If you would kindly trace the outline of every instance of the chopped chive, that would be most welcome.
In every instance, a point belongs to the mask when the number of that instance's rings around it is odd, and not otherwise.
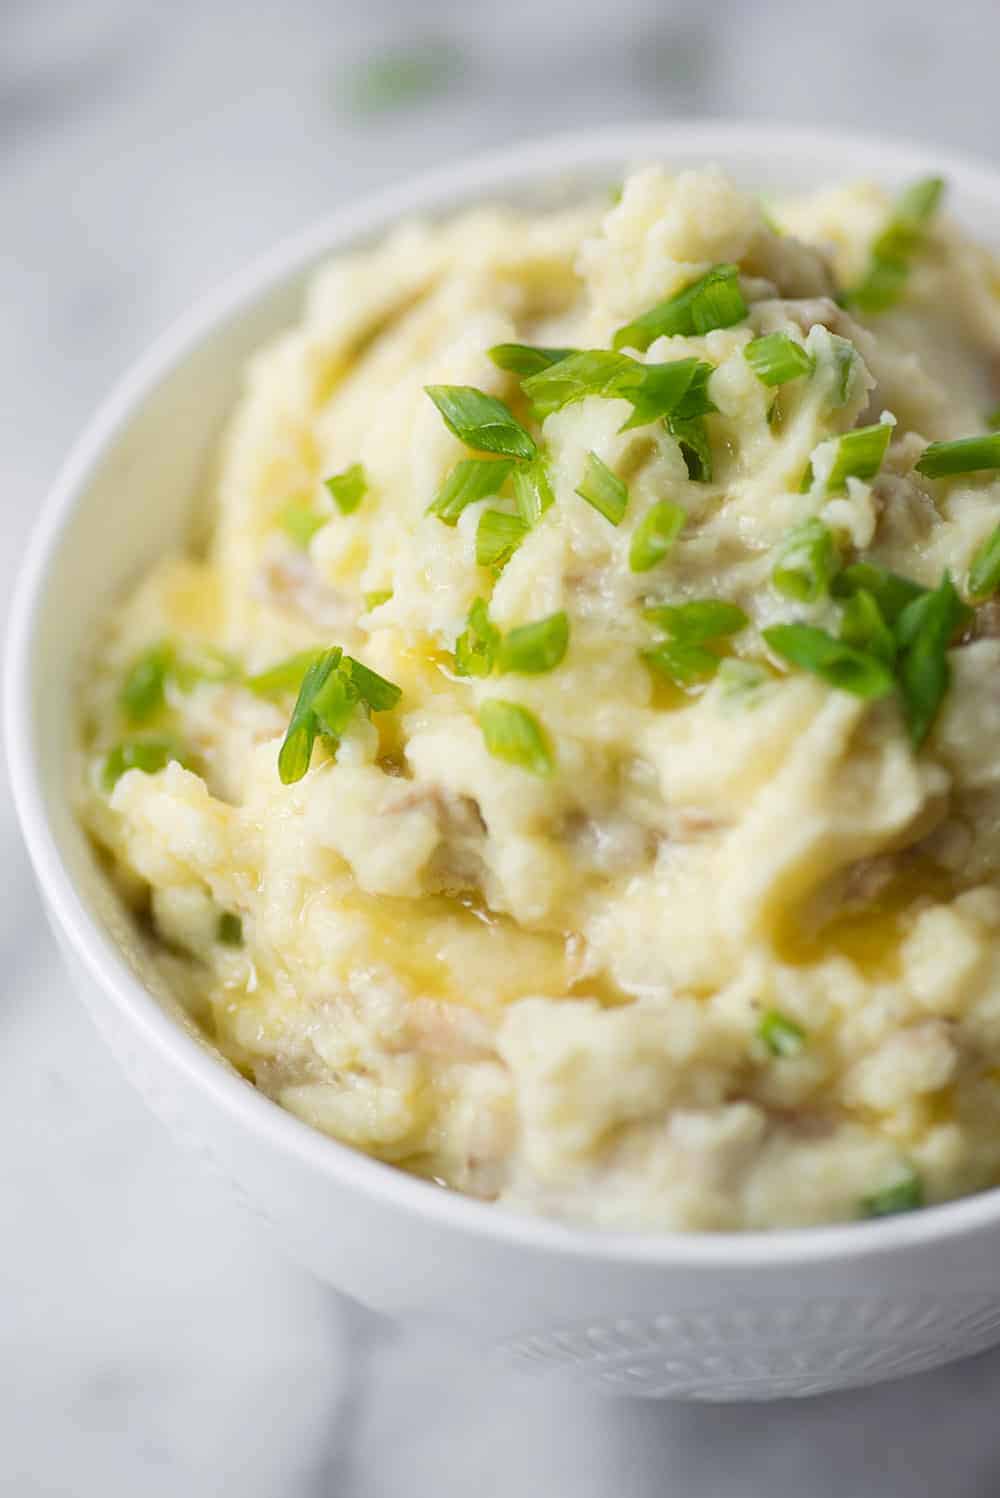
[[[186,642],[175,651],[171,674],[174,681],[183,692],[189,692],[202,682],[216,683],[239,680],[242,675],[241,665],[234,657],[224,650],[202,642]]]
[[[826,483],[826,493],[833,494],[845,487],[848,477],[868,481],[878,473],[892,437],[893,426],[887,422],[855,429],[846,433],[838,439],[835,459]]]
[[[519,464],[515,469],[513,477],[514,498],[520,518],[530,527],[536,525],[542,516],[554,503],[554,495],[543,460],[539,457],[530,463]]]
[[[677,605],[651,605],[644,610],[644,617],[658,629],[680,642],[696,644],[741,632],[749,622],[746,614],[739,607],[724,600],[704,599]]]
[[[875,656],[891,666],[896,659],[897,645],[895,635],[885,619],[874,595],[864,589],[857,589],[844,602],[839,636],[845,643]]]
[[[873,258],[864,278],[845,294],[846,305],[867,314],[874,314],[888,309],[899,301],[908,278],[909,268],[906,264]]]
[[[329,517],[316,512],[310,504],[299,501],[292,501],[279,512],[278,521],[281,528],[297,546],[303,549],[307,548],[314,535],[327,524]]]
[[[218,918],[217,929],[217,939],[222,945],[231,946],[241,946],[243,942],[243,924],[239,915],[229,911],[223,911]]]
[[[170,762],[176,761],[186,768],[192,768],[192,763],[182,745],[172,738],[126,739],[112,748],[104,759],[101,770],[101,784],[106,792],[112,791],[118,780],[129,770],[136,769],[145,774],[153,774],[163,769]]]
[[[355,463],[345,470],[324,480],[324,484],[341,513],[347,515],[354,513],[360,505],[369,487],[365,470],[361,464]]]
[[[490,568],[498,572],[506,565],[530,529],[521,516],[491,509],[483,512],[478,523],[475,546],[476,563],[480,566]]]
[[[336,671],[342,656],[341,648],[333,647],[323,653],[308,666],[301,684],[285,736],[279,751],[278,768],[281,781],[287,785],[301,780],[308,771],[319,726],[313,708],[314,701],[326,683]]]
[[[541,777],[552,775],[555,766],[553,752],[546,732],[532,713],[520,704],[500,699],[488,699],[479,706],[479,722],[488,752],[495,757]]]
[[[970,566],[968,580],[968,592],[974,602],[981,602],[992,596],[1000,586],[1000,526],[999,524],[974,553]]]
[[[895,684],[892,672],[886,664],[876,656],[848,645],[816,627],[799,623],[774,626],[763,631],[763,638],[774,652],[792,664],[819,677],[831,685],[864,698],[879,698],[893,691]]]
[[[919,249],[928,223],[938,206],[945,185],[940,178],[927,178],[912,184],[901,194],[887,223],[872,243],[869,267],[861,282],[845,294],[845,303],[867,313],[877,313],[894,305],[900,298],[905,288],[913,255]]]
[[[335,750],[352,719],[361,697],[361,693],[349,674],[343,670],[343,660],[339,667],[328,675],[315,694],[311,703],[311,711],[316,727],[331,750]]]
[[[562,662],[567,651],[569,639],[569,619],[563,610],[537,621],[514,629],[503,638],[499,651],[498,664],[501,672],[524,674],[541,674],[552,670]]]
[[[324,651],[317,649],[297,653],[247,678],[245,685],[256,695],[268,698],[279,697],[299,690],[310,667],[322,658]]]
[[[351,656],[344,656],[339,668],[341,672],[349,676],[350,680],[362,699],[373,712],[389,711],[397,705],[402,695],[401,688]]]
[[[390,600],[393,596],[393,590],[390,589],[368,591],[364,596],[365,610],[368,612],[372,612]]]
[[[646,378],[646,367],[630,357],[607,350],[578,351],[523,380],[522,388],[532,402],[538,417],[542,419],[570,404],[590,396],[609,398],[628,397],[628,392],[638,390]]]
[[[814,360],[802,345],[783,333],[778,332],[753,339],[744,349],[744,357],[759,380],[766,386],[773,387],[799,378],[812,372],[814,368]]]
[[[479,451],[490,452],[517,459],[532,459],[538,451],[535,442],[530,434],[517,420],[504,402],[471,386],[432,385],[424,388],[437,408],[450,431],[468,446]]]
[[[575,492],[615,526],[620,524],[625,515],[629,500],[628,488],[594,452],[588,452],[583,479]]]
[[[906,1175],[893,1184],[863,1199],[860,1205],[860,1212],[863,1217],[877,1218],[920,1209],[924,1205],[925,1199],[923,1184],[918,1174],[910,1166]]]
[[[896,636],[899,647],[898,679],[908,728],[914,748],[919,748],[929,733],[948,689],[951,675],[947,654],[953,638],[967,623],[971,612],[959,597],[946,570],[938,588],[915,599],[900,613],[896,625]]]
[[[717,409],[708,394],[707,383],[714,370],[713,364],[693,358],[641,366],[643,377],[636,387],[625,392],[625,397],[633,404],[633,413],[622,426],[623,431],[649,424],[661,418],[694,419]]]
[[[486,352],[495,365],[505,371],[513,373],[522,378],[527,378],[579,352],[575,349],[532,346],[514,343],[506,343],[493,346]]]
[[[119,696],[119,703],[126,717],[135,725],[147,721],[165,706],[165,686],[174,664],[174,650],[167,642],[160,642],[144,651],[133,660],[127,671]]]
[[[436,516],[446,524],[454,526],[467,505],[498,495],[515,465],[512,460],[465,459],[459,462],[453,467],[425,513]]]
[[[697,482],[710,482],[713,474],[712,452],[704,417],[680,418],[671,415],[667,420],[668,429],[678,442],[690,480]]]
[[[500,632],[489,619],[487,602],[478,597],[471,606],[465,630],[457,637],[454,655],[455,670],[457,675],[484,678],[490,675],[494,666],[501,639]]]
[[[645,572],[657,565],[670,551],[685,523],[687,517],[685,511],[677,504],[669,500],[662,500],[653,504],[640,521],[632,536],[629,555],[629,567],[634,572]]]
[[[830,332],[828,340],[829,347],[837,377],[835,408],[840,408],[847,404],[850,395],[854,373],[858,365],[858,355],[852,341]]]
[[[826,595],[838,565],[837,553],[832,534],[826,526],[816,518],[810,518],[793,527],[787,537],[771,576],[772,587],[782,595],[804,602],[814,602]]]
[[[932,478],[982,471],[1000,468],[1000,431],[989,435],[969,437],[953,441],[932,443],[926,448],[915,466],[918,472]]]
[[[682,640],[668,640],[641,651],[642,658],[654,671],[680,686],[690,686],[707,679],[715,674],[722,662],[719,656],[702,645]]]
[[[805,1044],[806,1033],[800,1026],[778,1010],[772,1009],[764,1014],[758,1026],[757,1036],[774,1056],[786,1058],[798,1054]]]
[[[846,598],[862,589],[874,597],[885,620],[890,626],[894,626],[899,616],[908,604],[928,591],[918,583],[871,562],[857,562],[847,566],[833,579],[832,591],[836,597]]]
[[[745,318],[748,310],[739,287],[738,268],[734,265],[720,264],[673,296],[655,306],[635,320],[619,329],[614,336],[613,349],[630,347],[643,352],[659,337],[678,335],[702,335],[714,329],[729,327]]]

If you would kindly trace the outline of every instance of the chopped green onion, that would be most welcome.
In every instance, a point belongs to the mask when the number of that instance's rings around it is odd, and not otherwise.
[[[758,1037],[773,1055],[786,1058],[798,1054],[805,1044],[806,1033],[800,1026],[778,1010],[772,1009],[765,1013],[760,1022],[757,1031]]]
[[[876,656],[849,646],[820,629],[800,622],[773,626],[763,631],[763,638],[774,652],[792,664],[821,678],[833,686],[864,698],[877,698],[892,692],[895,684],[892,672],[885,663]]]
[[[629,555],[630,569],[634,572],[645,572],[657,565],[670,551],[687,518],[685,511],[677,504],[669,500],[662,500],[653,504],[639,522],[632,536]]]
[[[324,480],[324,484],[341,513],[347,515],[357,510],[369,488],[365,471],[361,464],[356,463],[345,470]]]
[[[514,465],[512,460],[467,459],[456,463],[426,511],[449,525],[455,525],[460,515],[468,505],[499,494]]]
[[[678,641],[698,645],[708,640],[732,635],[744,629],[749,621],[744,611],[737,606],[723,600],[705,599],[678,605],[654,605],[644,609],[644,617],[656,627]]]
[[[925,1201],[923,1184],[918,1174],[910,1167],[906,1175],[892,1185],[877,1192],[863,1199],[860,1205],[861,1216],[871,1218],[877,1218],[920,1209]]]
[[[888,222],[872,244],[869,268],[861,282],[846,294],[845,301],[867,313],[879,312],[895,304],[904,290],[913,254],[919,249],[928,223],[939,203],[945,185],[940,178],[928,178],[914,183],[902,193]]]
[[[772,587],[782,595],[804,602],[813,602],[826,595],[838,565],[838,557],[832,534],[826,526],[816,518],[810,518],[793,527],[789,533],[771,576]]]
[[[133,739],[123,741],[110,750],[103,762],[101,773],[101,782],[105,791],[110,792],[122,776],[129,770],[136,769],[145,774],[157,773],[174,760],[186,768],[192,768],[191,762],[184,749],[177,741],[169,738]]]
[[[660,643],[641,652],[642,657],[653,670],[678,685],[689,686],[715,675],[721,663],[721,657],[701,645],[682,640],[671,640]]]
[[[243,942],[243,925],[240,916],[230,911],[223,911],[219,917],[217,925],[217,939],[221,944],[229,946],[241,946]]]
[[[187,642],[175,651],[172,669],[172,677],[182,691],[189,692],[202,682],[216,683],[238,680],[242,674],[240,663],[228,653],[214,646],[200,642]]]
[[[473,387],[436,385],[424,387],[450,431],[470,448],[518,459],[532,459],[538,450],[531,435],[516,419],[504,402]]]
[[[311,709],[317,728],[322,734],[328,746],[335,751],[354,714],[362,695],[341,662],[340,666],[329,674],[312,699]]]
[[[500,671],[521,674],[541,674],[554,669],[565,657],[569,640],[569,619],[563,610],[537,621],[514,629],[504,637],[500,646],[498,663]]]
[[[836,597],[849,597],[861,589],[874,596],[884,620],[893,627],[907,605],[928,591],[921,585],[872,562],[857,562],[847,566],[833,579],[832,590]]]
[[[919,748],[931,729],[950,682],[950,670],[947,654],[953,638],[968,621],[971,612],[958,596],[949,574],[945,572],[938,588],[915,599],[901,612],[896,624],[896,635],[900,650],[898,677],[907,725],[914,748]]]
[[[735,265],[720,264],[670,298],[658,304],[635,320],[616,331],[612,344],[616,350],[627,346],[644,352],[658,337],[678,335],[702,335],[714,329],[729,327],[745,318],[748,310],[739,286],[738,269]]]
[[[802,345],[784,333],[777,332],[753,339],[744,349],[744,357],[759,380],[767,386],[773,387],[812,373],[815,361]]]
[[[500,632],[489,619],[487,602],[478,597],[470,608],[466,628],[457,638],[454,653],[455,671],[459,676],[488,677],[493,670],[501,637]]]
[[[319,726],[313,707],[314,701],[327,682],[336,671],[343,654],[339,647],[333,647],[323,653],[309,665],[302,681],[285,736],[279,751],[278,764],[279,775],[283,784],[290,784],[302,779],[309,767]]]
[[[128,719],[135,724],[145,722],[165,706],[165,685],[174,665],[174,650],[167,642],[160,642],[146,650],[133,660],[127,672],[119,697],[120,706]]]
[[[380,607],[391,599],[393,595],[393,589],[385,589],[383,590],[374,590],[369,592],[364,595],[365,608],[367,612],[371,612]]]
[[[246,679],[246,686],[257,695],[268,698],[279,697],[299,690],[309,668],[321,658],[324,652],[318,649],[312,649],[295,654]]]
[[[1000,588],[1000,526],[997,526],[976,551],[971,561],[968,580],[968,592],[974,602],[981,602],[990,597]]]
[[[488,356],[497,367],[525,379],[579,352],[575,349],[532,346],[514,343],[504,343],[488,349]]]
[[[712,453],[704,417],[680,418],[671,415],[667,420],[668,429],[678,442],[690,480],[697,482],[711,482],[713,469]]]
[[[495,757],[542,777],[552,775],[555,766],[552,748],[544,729],[532,713],[522,705],[501,699],[488,699],[479,706],[479,722],[488,752]]]
[[[314,535],[327,524],[329,517],[316,512],[311,505],[300,501],[292,501],[282,509],[278,516],[279,525],[296,545],[303,549],[307,548]]]
[[[897,645],[895,635],[885,619],[874,595],[864,589],[857,589],[845,600],[841,619],[840,638],[847,644],[876,656],[891,666],[896,659]]]
[[[475,548],[476,561],[479,566],[491,568],[498,572],[505,566],[530,529],[521,516],[491,509],[481,513],[477,530]]]
[[[933,478],[1000,468],[1000,432],[989,435],[977,436],[952,441],[931,443],[925,450],[915,466],[918,472]]]
[[[615,526],[619,525],[626,512],[629,496],[627,486],[603,462],[594,452],[588,452],[583,479],[575,492],[585,500]]]
[[[707,393],[707,381],[714,372],[712,364],[693,358],[637,367],[644,371],[641,381],[636,388],[625,392],[625,397],[633,404],[633,415],[621,426],[623,431],[649,424],[661,418],[693,419],[717,409]]]
[[[857,350],[851,341],[830,332],[828,341],[837,377],[835,408],[840,408],[847,404],[850,395],[854,372],[858,364]]]
[[[373,712],[389,711],[397,705],[402,695],[401,688],[351,656],[344,656],[339,668],[341,672],[347,674],[361,698]]]
[[[519,515],[530,528],[535,525],[554,502],[554,496],[543,460],[539,458],[532,462],[518,465],[515,469],[513,479],[514,496]]]
[[[826,483],[826,493],[833,494],[845,487],[847,480],[851,477],[866,481],[875,477],[879,470],[892,437],[893,426],[887,422],[855,429],[846,433],[838,439],[835,459]]]
[[[864,278],[844,295],[846,304],[868,315],[886,310],[900,300],[909,272],[908,264],[873,258]]]
[[[628,392],[639,389],[647,377],[647,367],[628,356],[606,350],[591,350],[574,353],[523,380],[522,388],[533,404],[538,417],[542,419],[570,404],[590,396],[606,398],[628,397]]]

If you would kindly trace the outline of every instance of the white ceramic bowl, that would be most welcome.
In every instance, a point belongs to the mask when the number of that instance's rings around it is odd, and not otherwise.
[[[863,173],[892,185],[932,170],[950,179],[950,208],[980,236],[1000,246],[1000,175],[933,152],[849,137],[737,123],[668,123],[530,145],[430,174],[343,210],[282,247],[191,312],[132,369],[89,426],[63,468],[24,563],[11,621],[6,687],[7,744],[16,804],[49,915],[79,992],[121,1063],[152,1106],[278,1235],[292,1254],[337,1288],[390,1314],[431,1313],[458,1322],[485,1345],[502,1345],[520,1361],[559,1370],[617,1392],[716,1399],[763,1398],[828,1390],[922,1369],[1000,1341],[1000,1191],[880,1222],[754,1235],[625,1236],[570,1229],[463,1199],[362,1156],[315,1132],[255,1091],[191,1032],[147,972],[141,949],[73,817],[64,762],[80,651],[104,606],[152,557],[185,539],[196,484],[228,411],[246,355],[293,319],[310,268],[325,255],[372,241],[403,215],[445,215],[481,199],[547,203],[617,179],[627,165],[660,158],[680,168],[718,160],[746,184],[765,190],[798,189]]]

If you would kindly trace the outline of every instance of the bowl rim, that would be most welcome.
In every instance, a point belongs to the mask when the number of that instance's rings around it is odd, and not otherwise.
[[[302,273],[325,255],[349,248],[417,211],[439,214],[578,171],[589,174],[675,153],[728,164],[776,159],[788,163],[846,157],[851,175],[941,174],[972,193],[1000,202],[1000,171],[982,159],[852,132],[729,119],[670,119],[563,134],[458,160],[349,202],[281,242],[192,304],[125,371],[77,438],[53,481],[25,553],[9,615],[4,677],[5,745],[16,813],[43,900],[92,982],[112,998],[121,1018],[139,1030],[147,1044],[251,1135],[267,1135],[274,1146],[337,1182],[440,1227],[507,1248],[666,1269],[718,1268],[737,1271],[882,1256],[1000,1226],[1000,1188],[883,1220],[740,1232],[618,1231],[569,1224],[486,1203],[434,1186],[325,1135],[287,1112],[231,1069],[173,1019],[130,969],[110,936],[86,910],[60,853],[32,748],[32,659],[48,574],[65,526],[107,449],[161,382],[196,346],[218,334],[243,307]]]

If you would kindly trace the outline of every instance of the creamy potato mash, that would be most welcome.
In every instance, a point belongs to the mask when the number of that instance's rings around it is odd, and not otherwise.
[[[1000,396],[1000,277],[995,262],[949,222],[939,183],[918,183],[895,202],[872,186],[839,187],[766,208],[715,170],[674,174],[654,166],[631,175],[617,198],[546,216],[480,209],[445,225],[412,224],[317,275],[300,324],[253,360],[205,502],[212,530],[206,550],[160,560],[115,609],[85,681],[80,810],[188,1011],[233,1065],[282,1106],[339,1140],[464,1192],[577,1222],[641,1229],[752,1229],[881,1215],[1000,1182],[1000,511],[1000,435],[989,435]]]

